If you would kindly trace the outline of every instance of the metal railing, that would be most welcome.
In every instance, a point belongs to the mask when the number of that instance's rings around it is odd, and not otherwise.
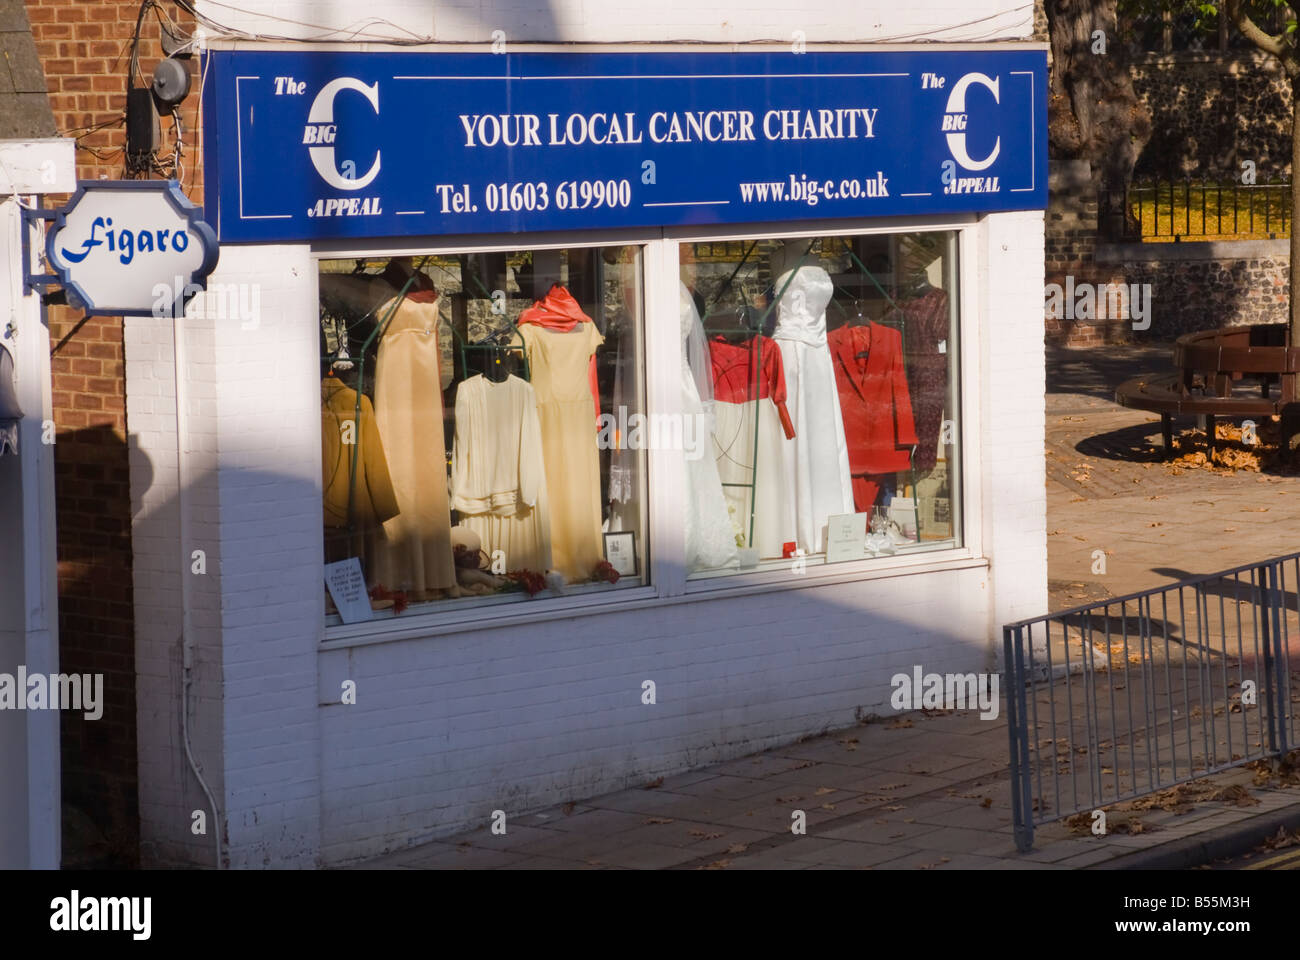
[[[1013,818],[1017,848],[1026,852],[1032,845],[1035,826],[1155,792],[1254,760],[1280,756],[1296,745],[1300,697],[1300,635],[1296,586],[1300,581],[1299,553],[1003,626],[1006,715],[1009,727]]]
[[[1278,239],[1288,236],[1292,217],[1291,182],[1280,180],[1251,184],[1173,178],[1134,181],[1125,188],[1122,198],[1113,194],[1104,197],[1104,215],[1112,218],[1109,231],[1113,237],[1125,241],[1217,238],[1224,239]]]

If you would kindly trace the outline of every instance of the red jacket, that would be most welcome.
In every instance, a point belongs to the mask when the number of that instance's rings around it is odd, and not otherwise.
[[[903,361],[902,338],[897,330],[875,323],[858,326],[843,326],[828,333],[849,456],[851,474],[885,474],[909,469],[911,450],[918,442]]]

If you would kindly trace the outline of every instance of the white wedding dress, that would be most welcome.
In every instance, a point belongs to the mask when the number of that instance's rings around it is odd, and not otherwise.
[[[686,472],[684,520],[687,568],[689,572],[735,565],[738,561],[737,545],[713,452],[712,377],[709,355],[701,321],[693,299],[685,284],[680,284],[682,412],[692,434],[683,429],[683,436],[694,436],[703,440],[697,445],[703,455],[693,458],[689,448],[683,452]]]
[[[825,310],[832,297],[834,287],[830,275],[819,266],[800,266],[792,276],[789,270],[776,279],[775,290],[781,295],[773,338],[781,349],[787,392],[787,407],[795,428],[795,439],[783,446],[786,489],[792,492],[793,521],[798,547],[808,554],[823,552],[828,516],[855,512],[848,456],[836,381],[827,339]]]

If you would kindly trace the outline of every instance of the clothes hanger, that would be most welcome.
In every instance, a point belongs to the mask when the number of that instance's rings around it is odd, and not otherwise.
[[[494,343],[489,354],[490,358],[489,371],[486,378],[494,383],[502,383],[506,381],[510,374],[508,367],[503,361],[503,354],[508,352],[498,343]]]
[[[852,317],[848,317],[847,311],[843,311],[847,319],[847,326],[852,327],[870,327],[871,321],[863,316],[861,300],[855,297],[853,300],[853,304],[856,316]],[[855,359],[867,359],[869,356],[869,351],[866,350],[857,352],[854,356]]]

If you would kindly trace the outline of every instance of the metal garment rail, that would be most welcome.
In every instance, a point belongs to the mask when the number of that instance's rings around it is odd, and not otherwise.
[[[1016,844],[1022,852],[1032,848],[1034,826],[1155,792],[1258,759],[1280,756],[1296,745],[1300,710],[1300,621],[1297,614],[1300,553],[1296,553],[1004,626],[1005,713],[1009,729],[1012,802]]]

